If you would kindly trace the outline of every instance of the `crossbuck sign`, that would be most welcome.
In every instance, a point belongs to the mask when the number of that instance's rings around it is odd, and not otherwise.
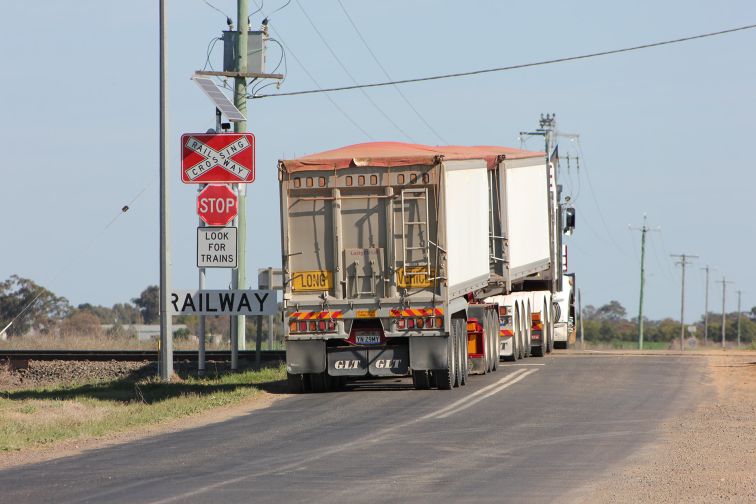
[[[182,182],[189,184],[196,183],[250,183],[254,181],[255,175],[255,136],[247,133],[241,134],[221,133],[223,134],[184,134],[181,139],[182,151]]]

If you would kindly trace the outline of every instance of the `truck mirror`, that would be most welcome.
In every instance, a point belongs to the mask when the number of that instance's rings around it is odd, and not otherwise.
[[[575,223],[576,213],[574,207],[569,207],[565,209],[565,224],[563,232],[568,236],[572,234],[575,228]]]

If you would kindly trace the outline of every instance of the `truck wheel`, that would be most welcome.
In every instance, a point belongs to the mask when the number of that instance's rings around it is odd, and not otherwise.
[[[483,369],[483,374],[490,373],[491,371],[491,366],[493,366],[493,353],[491,349],[491,320],[490,313],[487,311],[484,317],[485,322],[483,325],[483,346],[485,350],[486,354],[486,366],[484,370]]]
[[[459,382],[460,386],[464,386],[467,384],[469,372],[468,363],[468,352],[467,341],[466,322],[461,319],[459,324],[460,328],[458,332],[460,345],[459,346],[460,364],[459,368],[460,377]]]
[[[436,387],[441,390],[449,390],[453,388],[455,379],[455,375],[454,364],[456,363],[455,350],[455,346],[453,342],[456,331],[454,329],[455,325],[453,321],[451,330],[447,340],[447,361],[445,369],[434,370],[433,374],[435,378]]]
[[[541,342],[540,346],[535,346],[531,345],[531,355],[535,357],[543,357],[544,355],[544,346],[546,343],[544,340],[545,335],[543,330],[541,333]]]
[[[293,374],[287,372],[287,388],[290,393],[295,394],[299,394],[304,393],[304,380],[302,374]]]
[[[487,347],[489,356],[488,365],[488,371],[491,372],[495,371],[495,363],[497,355],[495,343],[495,334],[494,319],[493,312],[489,310],[487,318],[489,331],[488,338],[488,345]]]
[[[425,390],[429,389],[431,384],[430,379],[429,372],[421,370],[419,371],[414,371],[413,369],[412,375],[413,385],[416,390]]]
[[[460,387],[462,380],[462,367],[461,362],[462,350],[460,347],[460,342],[462,338],[460,324],[458,318],[454,326],[456,329],[454,339],[454,387]]]
[[[326,372],[321,373],[315,373],[309,374],[311,388],[313,393],[320,393],[329,392],[331,388],[331,382],[330,378]]]
[[[493,372],[497,371],[500,358],[500,341],[499,324],[499,320],[495,312],[492,315],[493,337],[493,348],[494,350],[492,354],[493,362]]]

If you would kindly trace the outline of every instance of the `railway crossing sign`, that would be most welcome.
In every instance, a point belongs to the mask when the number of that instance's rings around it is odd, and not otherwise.
[[[197,212],[200,219],[210,226],[224,226],[237,216],[238,210],[238,197],[228,185],[216,184],[211,184],[206,187],[198,194],[197,203]]]
[[[237,227],[197,227],[197,268],[237,268]]]
[[[211,134],[185,134],[181,136],[182,182],[189,184],[224,183],[252,183],[255,178],[255,139],[253,134],[247,133],[215,133]]]

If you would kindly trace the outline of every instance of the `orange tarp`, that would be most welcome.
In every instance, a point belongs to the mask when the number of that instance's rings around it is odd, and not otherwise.
[[[289,173],[312,170],[337,170],[355,166],[391,167],[434,164],[438,159],[451,160],[482,159],[486,160],[488,167],[492,168],[500,156],[506,159],[518,159],[544,157],[544,153],[497,146],[432,146],[395,142],[371,142],[342,147],[337,149],[312,154],[291,160],[281,160],[279,165]]]

